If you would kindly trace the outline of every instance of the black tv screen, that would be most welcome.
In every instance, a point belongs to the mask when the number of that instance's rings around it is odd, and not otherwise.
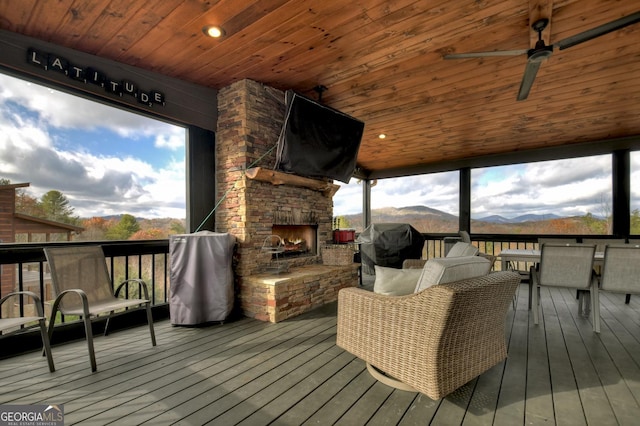
[[[287,110],[283,127],[278,142],[276,158],[276,169],[286,172],[308,177],[324,177],[348,183],[355,170],[357,157],[364,129],[364,123],[339,111],[311,100],[296,93],[289,92]]]

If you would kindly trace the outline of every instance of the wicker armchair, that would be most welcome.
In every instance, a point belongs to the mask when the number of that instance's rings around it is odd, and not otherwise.
[[[432,286],[418,293],[405,296],[386,296],[356,288],[343,289],[339,293],[337,335],[337,345],[367,362],[370,373],[388,384],[395,380],[402,384],[399,388],[421,392],[433,399],[441,398],[473,379],[506,358],[505,323],[506,313],[520,280],[518,273],[504,271],[466,280]],[[385,372],[376,376],[375,371]]]

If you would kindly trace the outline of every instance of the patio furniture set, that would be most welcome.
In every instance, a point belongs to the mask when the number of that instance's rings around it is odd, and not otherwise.
[[[520,273],[508,270],[492,271],[495,257],[478,255],[478,249],[468,242],[457,242],[445,257],[426,261],[406,260],[402,269],[375,266],[376,276],[373,291],[357,288],[345,288],[339,292],[337,318],[337,345],[365,361],[370,374],[383,383],[400,389],[423,393],[433,399],[440,399],[501,362],[508,356],[505,338],[505,317],[521,279]],[[28,292],[16,292],[1,298],[0,304],[15,297],[32,297],[36,301],[37,315],[0,319],[0,330],[36,322],[40,327],[44,350],[51,372],[55,371],[50,343],[57,311],[81,317],[84,321],[92,371],[97,371],[90,318],[100,313],[136,306],[146,308],[152,344],[156,344],[146,285],[139,280],[126,280],[113,294],[103,253],[100,246],[44,249],[51,268],[53,284],[57,295],[47,331],[39,297]],[[640,263],[640,244],[604,245],[604,252],[596,252],[596,244],[558,243],[543,243],[540,251],[519,252],[503,250],[502,264],[512,259],[538,261],[531,268],[531,294],[534,324],[539,324],[539,288],[544,287],[570,287],[590,293],[594,332],[600,333],[599,291],[637,293]],[[132,282],[139,284],[145,299],[118,299],[119,290]],[[594,262],[601,262],[600,274],[594,274]],[[98,287],[85,288],[84,282],[99,283]]]

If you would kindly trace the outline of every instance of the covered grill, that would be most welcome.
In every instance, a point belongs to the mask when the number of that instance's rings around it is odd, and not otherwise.
[[[361,259],[364,273],[375,274],[374,265],[398,268],[402,268],[402,263],[404,259],[413,258],[417,259],[421,258],[424,241],[423,235],[410,225],[401,223],[380,223],[376,224],[372,224],[363,231],[359,236],[357,241],[360,245]]]

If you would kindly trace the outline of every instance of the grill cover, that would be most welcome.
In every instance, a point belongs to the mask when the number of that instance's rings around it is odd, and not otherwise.
[[[406,259],[412,258],[417,259],[421,258],[424,242],[424,236],[409,224],[395,223],[379,223],[377,224],[372,224],[363,231],[359,236],[357,241],[360,245],[361,258],[364,272],[370,274],[375,274],[374,265],[398,268],[402,268],[402,262]]]
[[[227,233],[218,233],[207,231],[202,231],[191,234],[170,235],[170,313],[171,323],[175,325],[195,325],[213,321],[224,321],[232,311],[234,299],[233,285],[232,257],[235,240],[233,236]]]

